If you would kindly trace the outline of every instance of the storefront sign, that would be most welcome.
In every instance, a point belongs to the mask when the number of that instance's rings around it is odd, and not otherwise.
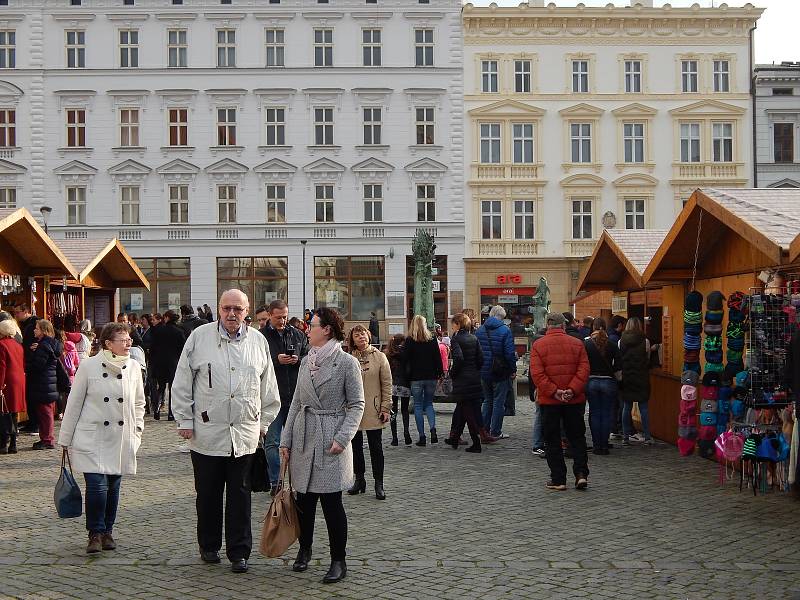
[[[107,323],[111,321],[111,300],[109,296],[102,295],[94,296],[94,306],[93,315],[94,319],[93,324],[97,326],[105,325]]]
[[[519,304],[519,296],[515,294],[509,294],[507,295],[498,295],[498,304]]]
[[[273,301],[278,299],[278,292],[276,291],[265,291],[264,294],[265,300],[265,304],[268,305]]]
[[[176,293],[170,292],[168,295],[168,308],[171,310],[178,310],[181,302],[180,297],[180,293]]]
[[[537,292],[535,287],[511,287],[505,288],[498,287],[494,288],[481,288],[480,292],[482,296],[508,296],[515,295],[520,296],[533,295]]]
[[[497,275],[496,282],[500,285],[509,285],[518,284],[522,283],[522,278],[520,274],[510,273],[504,274]]]
[[[139,311],[143,309],[143,293],[130,293],[130,310],[135,311]]]
[[[433,280],[435,281],[432,281],[432,291],[435,292],[440,292],[441,290],[441,282],[437,280]]]

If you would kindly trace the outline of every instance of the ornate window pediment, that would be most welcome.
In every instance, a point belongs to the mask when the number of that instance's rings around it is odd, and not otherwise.
[[[198,91],[194,89],[162,89],[155,92],[161,99],[161,109],[162,111],[170,107],[187,107],[191,110],[194,110],[194,105]]]
[[[441,102],[447,90],[443,88],[405,88],[404,92],[407,98],[409,108],[411,108],[415,105],[420,104],[425,104],[434,105],[438,108],[441,108]]]
[[[196,186],[196,177],[200,170],[200,167],[181,159],[175,159],[156,168],[155,171],[160,176],[162,183],[162,188],[164,184],[191,184],[193,190]]]
[[[115,111],[122,107],[138,107],[145,111],[147,98],[150,94],[150,90],[110,90],[105,93],[112,97],[113,107]]]
[[[536,118],[541,117],[545,114],[545,110],[538,107],[514,100],[503,100],[469,111],[470,116],[479,117],[532,117]]]
[[[234,106],[239,106],[243,97],[247,94],[247,90],[243,89],[208,89],[204,92],[210,99],[209,110],[214,110],[215,106],[219,105]]]
[[[603,187],[606,183],[605,179],[599,176],[591,174],[581,173],[566,177],[559,182],[560,187],[575,188],[594,188]]]
[[[606,110],[583,103],[579,103],[579,104],[560,110],[558,113],[564,117],[582,117],[599,118]]]
[[[260,110],[264,107],[269,107],[273,106],[285,108],[290,111],[292,107],[292,102],[297,90],[294,88],[260,88],[254,90],[254,94],[260,98],[258,110]]]
[[[64,186],[68,184],[86,184],[92,192],[93,188],[94,178],[98,170],[96,168],[81,161],[74,160],[58,167],[53,170],[54,174],[58,177],[60,185],[58,190],[62,191]]]
[[[388,163],[373,157],[371,157],[351,166],[351,170],[354,174],[356,178],[356,190],[362,183],[375,182],[382,182],[388,188],[389,181],[391,174],[394,170],[394,166]]]
[[[287,162],[277,158],[273,158],[257,166],[253,169],[258,176],[262,184],[278,182],[279,183],[289,184],[297,171],[297,167]]]
[[[303,171],[308,178],[309,188],[312,182],[336,181],[340,186],[343,174],[346,169],[345,166],[331,159],[323,157],[304,166]]]
[[[21,165],[8,161],[0,159],[0,184],[7,185],[21,185],[23,176],[27,173],[27,168]]]
[[[93,109],[96,91],[92,90],[58,90],[52,93],[59,98],[59,113],[66,107],[73,108],[82,108],[89,111]]]
[[[670,114],[681,117],[700,116],[739,116],[745,114],[746,109],[730,104],[714,100],[703,100],[686,106],[669,110]]]
[[[114,182],[118,184],[129,183],[143,183],[152,170],[150,167],[131,159],[127,159],[109,168],[108,172]]]
[[[249,169],[247,166],[240,163],[229,158],[224,158],[208,166],[204,169],[211,184],[239,184],[244,190],[245,176]]]
[[[635,117],[650,117],[654,116],[658,113],[657,109],[638,103],[632,103],[621,107],[620,107],[611,111],[615,116],[620,118]]]
[[[7,106],[12,105],[17,105],[21,96],[25,94],[22,89],[11,83],[6,81],[0,81],[0,103]]]
[[[658,186],[658,179],[647,174],[637,173],[627,174],[616,179],[612,182],[615,187],[622,188],[652,188]]]
[[[417,182],[439,182],[449,168],[446,165],[433,159],[426,157],[408,164],[404,168],[409,178],[410,186]]]
[[[341,98],[345,91],[343,88],[303,88],[303,92],[306,98],[306,103],[308,110],[315,105],[328,104],[332,104],[336,106],[337,110],[341,110]]]
[[[388,88],[353,88],[351,92],[353,96],[355,107],[358,108],[363,105],[379,105],[385,109],[388,109],[391,96],[395,90]]]

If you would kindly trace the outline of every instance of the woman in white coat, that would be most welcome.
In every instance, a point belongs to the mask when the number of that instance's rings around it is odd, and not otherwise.
[[[85,504],[86,522],[89,538],[86,552],[90,554],[117,548],[112,533],[117,511],[121,479],[122,475],[136,474],[136,454],[140,445],[144,422],[145,401],[141,368],[129,355],[131,340],[127,326],[121,323],[109,323],[103,328],[99,341],[102,351],[82,362],[76,374],[62,422],[58,443],[69,451],[73,469],[84,473],[86,484]]]

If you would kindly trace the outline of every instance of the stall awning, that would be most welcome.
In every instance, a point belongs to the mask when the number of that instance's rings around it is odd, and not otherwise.
[[[643,287],[642,275],[667,233],[665,230],[644,230],[606,229],[603,233],[582,273],[577,289],[586,291],[597,290],[624,291],[638,290]]]
[[[48,275],[62,278],[65,274],[71,277],[77,277],[77,271],[65,255],[38,224],[29,211],[25,208],[17,209],[0,209],[0,249],[11,262],[27,265],[31,275]]]
[[[129,287],[135,288],[142,287],[149,289],[149,282],[122,245],[116,238],[108,239],[59,240],[58,245],[78,271],[76,279],[80,283],[88,287],[104,287],[108,288]]]
[[[643,283],[691,280],[696,261],[699,276],[719,276],[781,266],[791,263],[790,248],[800,232],[800,189],[726,189],[704,188],[695,191],[669,231],[643,275]],[[796,245],[800,255],[800,241]]]

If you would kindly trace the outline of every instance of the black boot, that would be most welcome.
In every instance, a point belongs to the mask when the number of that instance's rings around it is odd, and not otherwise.
[[[413,440],[407,428],[404,433],[404,437],[405,445],[411,445]]]
[[[366,487],[366,483],[365,479],[363,475],[356,475],[355,480],[353,486],[346,492],[350,495],[356,495],[360,493],[365,493]]]
[[[296,572],[303,572],[307,570],[312,554],[312,549],[300,547],[295,561],[291,569]]]
[[[327,573],[322,580],[322,583],[334,583],[344,579],[347,573],[347,568],[344,560],[333,560]]]
[[[480,442],[478,441],[477,443],[473,443],[473,445],[468,447],[465,451],[471,453],[480,453],[482,452],[482,448]]]
[[[437,435],[436,430],[437,429],[433,428],[431,430],[431,444],[438,443],[438,439]]]
[[[392,437],[390,446],[398,446],[397,427],[396,419],[396,415],[393,414],[390,420],[390,425]]]
[[[17,436],[15,435],[11,435],[10,438],[10,442],[7,451],[8,454],[15,454],[18,452],[17,447]]]
[[[423,435],[422,438],[421,436],[415,446],[422,447],[426,446],[427,442],[425,437]]]
[[[386,496],[382,480],[375,480],[375,493],[376,499],[381,500],[385,500]]]

